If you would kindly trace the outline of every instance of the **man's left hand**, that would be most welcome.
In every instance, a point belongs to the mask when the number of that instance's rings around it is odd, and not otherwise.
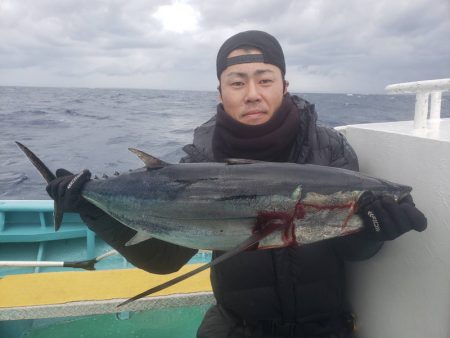
[[[359,213],[363,220],[365,228],[362,234],[364,237],[380,241],[392,240],[411,230],[424,231],[427,227],[427,220],[423,213],[416,208],[411,196],[409,195],[397,202],[392,197],[386,196],[376,196],[371,192],[364,192],[358,201]]]

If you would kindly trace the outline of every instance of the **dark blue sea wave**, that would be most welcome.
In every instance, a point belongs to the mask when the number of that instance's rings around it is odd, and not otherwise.
[[[67,109],[64,111],[64,115],[65,114],[72,117],[77,117],[88,118],[98,120],[103,120],[108,119],[108,116],[99,116],[94,114],[82,113],[72,109]]]
[[[31,148],[52,170],[63,167],[75,172],[87,168],[100,177],[104,173],[111,175],[116,171],[123,172],[143,166],[140,160],[126,149],[133,147],[146,151],[168,162],[178,162],[183,155],[182,146],[192,141],[192,133],[197,126],[206,121],[214,114],[218,96],[216,92],[176,91],[123,89],[49,88],[14,87],[0,87],[0,199],[47,199],[44,181],[13,142],[18,140]],[[315,104],[321,123],[329,126],[388,121],[411,120],[413,116],[415,97],[407,95],[314,94],[307,93],[299,95]],[[450,117],[450,96],[443,96],[443,116]]]

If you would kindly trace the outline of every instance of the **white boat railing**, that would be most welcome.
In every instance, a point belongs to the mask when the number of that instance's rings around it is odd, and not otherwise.
[[[428,115],[431,120],[436,120],[440,119],[442,92],[446,91],[450,91],[450,78],[444,78],[446,79],[441,79],[422,81],[403,83],[388,85],[385,89],[389,94],[412,93],[416,94],[415,112],[414,121],[414,129],[422,129],[427,128],[427,119]]]

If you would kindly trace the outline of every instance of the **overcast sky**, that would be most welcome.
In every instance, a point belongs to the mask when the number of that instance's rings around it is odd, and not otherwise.
[[[292,92],[337,92],[382,93],[386,85],[392,83],[450,77],[450,0],[245,0],[187,0],[169,1],[151,0],[111,1],[89,0],[0,0],[0,85],[75,87],[102,87],[170,89],[215,90],[217,83],[215,72],[215,61],[217,50],[226,38],[240,31],[252,29],[265,30],[278,38],[284,50],[287,64],[287,77]]]

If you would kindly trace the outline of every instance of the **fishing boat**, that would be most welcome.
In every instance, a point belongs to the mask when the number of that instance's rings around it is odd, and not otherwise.
[[[85,227],[76,214],[66,214],[61,231],[54,233],[52,226],[53,201],[0,201],[0,261],[17,263],[0,269],[0,337],[26,337],[193,337],[205,311],[214,301],[207,271],[161,292],[118,309],[117,304],[151,286],[173,277],[177,274],[162,276],[149,274],[129,266],[119,255],[113,255],[108,246]],[[448,337],[450,333],[449,315],[450,311],[450,242],[450,127],[450,119],[440,118],[442,92],[450,90],[450,78],[391,85],[386,88],[389,93],[416,93],[415,120],[407,121],[351,125],[339,127],[357,153],[361,171],[367,174],[412,186],[414,199],[418,207],[428,217],[428,229],[423,233],[411,232],[392,242],[385,243],[384,248],[371,260],[349,263],[349,288],[356,315],[357,336],[364,338],[395,337]],[[201,252],[178,273],[183,273],[210,259],[209,253]],[[79,271],[69,265],[88,260],[92,265],[92,258],[98,271]]]
[[[210,252],[201,251],[191,259],[189,263],[177,273],[166,275],[156,275],[134,268],[85,226],[77,214],[65,213],[61,229],[55,233],[53,226],[53,200],[5,200],[0,203],[0,337],[82,337],[147,337],[150,331],[154,337],[195,337],[197,328],[204,314],[213,301],[208,272],[200,273],[184,283],[172,287],[120,309],[117,305],[153,285],[157,285],[169,279],[193,269],[210,260]]]

